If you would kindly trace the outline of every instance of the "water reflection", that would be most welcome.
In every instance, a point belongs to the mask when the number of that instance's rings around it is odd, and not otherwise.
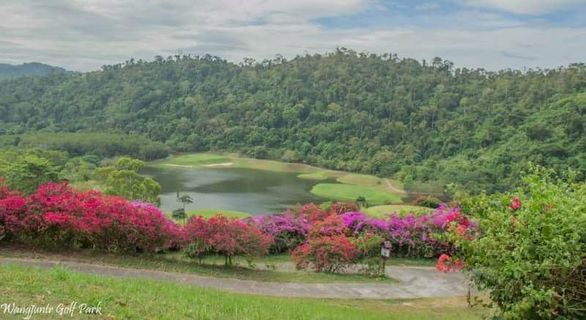
[[[314,201],[321,202],[327,200],[313,195],[309,191],[317,181],[296,178],[298,173],[279,172],[242,168],[192,168],[170,167],[146,167],[142,173],[151,176],[162,185],[161,208],[166,211],[171,211],[181,206],[176,200],[177,192],[190,195],[194,200],[193,204],[188,205],[187,209],[212,208],[241,211],[254,214],[278,212],[292,205]]]

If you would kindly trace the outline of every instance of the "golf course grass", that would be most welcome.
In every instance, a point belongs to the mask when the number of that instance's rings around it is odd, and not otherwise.
[[[338,178],[337,181],[341,183],[348,184],[352,184],[366,186],[383,186],[383,179],[371,175],[357,174],[353,173],[349,173]]]
[[[407,205],[383,205],[379,206],[372,206],[368,208],[361,210],[371,216],[376,217],[386,217],[392,213],[396,213],[400,215],[405,215],[409,213],[412,213],[416,215],[428,213],[434,210],[433,209],[424,207]]]
[[[178,156],[171,157],[170,159],[163,160],[162,163],[167,164],[179,165],[184,166],[197,166],[211,164],[226,162],[230,161],[229,157],[224,155],[208,153],[196,153],[194,154],[185,154]]]
[[[481,318],[480,311],[466,307],[464,298],[402,300],[349,300],[270,297],[226,292],[218,290],[170,283],[158,281],[91,275],[75,272],[63,267],[44,269],[11,265],[0,265],[0,303],[13,303],[18,306],[70,305],[73,301],[90,306],[100,306],[98,314],[80,314],[79,309],[75,309],[75,319],[99,319],[103,318],[132,319],[156,319],[365,319],[453,319],[464,320]],[[2,319],[23,319],[23,314],[2,314]],[[41,319],[62,319],[60,315],[56,313],[40,315]]]
[[[325,172],[312,172],[314,173],[309,173],[299,174],[297,177],[301,179],[316,180],[324,180],[330,178],[330,176]]]
[[[400,203],[402,198],[398,195],[375,187],[364,186],[351,184],[320,183],[314,186],[311,190],[312,193],[321,197],[343,201],[354,201],[360,196],[365,197],[368,203],[372,205],[379,205],[391,203]]]
[[[251,216],[251,214],[244,212],[230,210],[218,209],[197,209],[193,210],[190,210],[186,212],[187,217],[196,216],[203,216],[204,218],[208,218],[216,215],[220,215],[228,217],[239,218],[246,218]]]

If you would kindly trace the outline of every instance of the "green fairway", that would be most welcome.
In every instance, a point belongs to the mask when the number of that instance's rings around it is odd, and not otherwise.
[[[434,210],[433,209],[424,207],[407,205],[383,205],[379,206],[373,206],[366,209],[361,209],[366,213],[371,216],[376,217],[387,217],[391,213],[396,213],[400,215],[404,215],[410,213],[412,213],[416,215],[428,213]]]
[[[213,217],[211,216],[218,215],[222,215],[227,217],[242,218],[250,217],[252,215],[251,214],[244,212],[230,210],[218,209],[197,209],[195,210],[191,210],[186,213],[187,217],[196,216],[202,216],[206,218]]]
[[[365,197],[368,203],[372,205],[379,205],[391,203],[400,203],[402,198],[398,195],[390,193],[375,187],[345,184],[321,183],[314,186],[311,190],[312,193],[321,197],[337,200],[346,201],[354,201],[361,196]]]
[[[358,174],[350,173],[342,176],[337,179],[337,181],[346,184],[352,184],[366,186],[383,186],[383,179],[370,175]]]
[[[184,166],[196,166],[203,165],[220,163],[225,162],[229,162],[230,158],[227,156],[217,154],[207,153],[195,153],[193,154],[185,154],[177,156],[172,157],[168,159],[161,161],[156,162],[158,163],[175,165]]]
[[[18,306],[70,305],[73,301],[99,307],[101,315],[80,315],[77,308],[75,318],[88,319],[108,318],[125,319],[371,319],[480,319],[480,312],[466,307],[464,298],[439,299],[421,299],[408,301],[354,300],[293,298],[270,297],[231,293],[217,290],[156,281],[89,275],[76,272],[64,268],[42,269],[9,265],[1,265],[0,270],[0,303],[13,303]],[[62,319],[56,312],[39,316],[43,319]],[[3,314],[2,319],[23,319],[23,314],[15,315]]]
[[[308,173],[300,174],[296,177],[303,179],[316,180],[324,180],[329,178],[329,176],[326,172],[320,171],[318,172]]]

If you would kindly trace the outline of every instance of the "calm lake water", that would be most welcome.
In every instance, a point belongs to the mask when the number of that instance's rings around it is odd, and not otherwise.
[[[187,210],[209,208],[242,211],[254,214],[279,212],[292,205],[314,201],[321,202],[328,200],[313,195],[309,191],[318,181],[297,178],[298,173],[279,172],[242,168],[217,168],[145,167],[142,173],[151,176],[162,185],[161,202],[161,209],[169,212],[182,206],[177,201],[177,193],[190,195],[194,199],[194,203],[187,206]]]

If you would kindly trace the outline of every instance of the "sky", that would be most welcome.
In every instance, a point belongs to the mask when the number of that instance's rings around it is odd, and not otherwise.
[[[490,70],[509,68],[552,68],[577,62],[586,62],[586,0],[277,0],[0,0],[0,63],[42,62],[78,71],[98,70],[103,65],[123,62],[131,58],[151,60],[157,55],[191,54],[196,55],[211,54],[238,63],[247,57],[259,60],[273,58],[279,54],[289,59],[298,55],[330,52],[339,47],[370,53],[394,53],[401,57],[430,60],[438,56],[451,61],[458,67],[480,67]]]

